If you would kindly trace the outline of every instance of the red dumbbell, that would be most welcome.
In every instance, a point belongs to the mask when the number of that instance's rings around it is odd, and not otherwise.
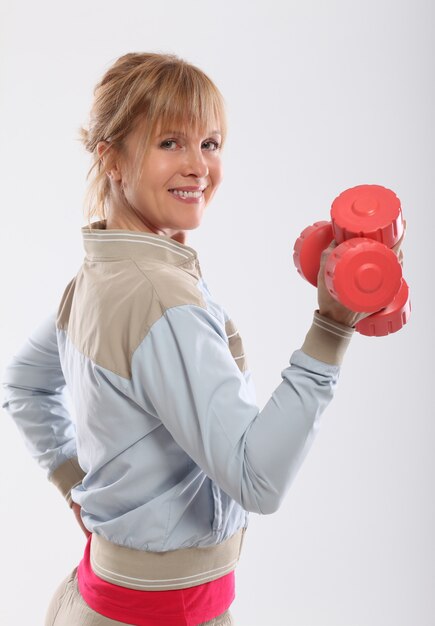
[[[408,321],[411,309],[408,286],[402,275],[402,269],[396,255],[391,249],[400,240],[404,229],[400,201],[390,189],[377,185],[360,185],[343,191],[331,204],[331,222],[321,221],[306,228],[295,242],[293,253],[294,262],[301,276],[316,286],[322,251],[335,239],[338,245],[329,256],[325,268],[325,284],[330,294],[349,309],[359,312],[374,312],[356,324],[356,330],[363,335],[381,336],[398,331]]]

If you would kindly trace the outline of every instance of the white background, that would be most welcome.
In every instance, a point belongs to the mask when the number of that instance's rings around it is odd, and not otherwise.
[[[435,129],[435,4],[429,0],[300,1],[125,1],[25,2],[2,0],[0,7],[0,119],[2,227],[1,231],[1,364],[2,368],[36,325],[57,306],[64,289],[82,262],[82,204],[90,158],[77,140],[77,127],[86,122],[94,85],[117,57],[131,51],[172,52],[199,66],[214,80],[226,99],[230,132],[224,155],[225,178],[202,223],[186,242],[198,251],[204,276],[215,298],[225,306],[241,330],[261,409],[277,386],[293,350],[300,347],[316,307],[316,290],[298,276],[292,262],[293,242],[306,225],[329,217],[330,203],[343,190],[359,184],[382,184],[398,193],[407,223],[404,274],[411,288],[413,311],[409,324],[398,333],[384,338],[354,337],[346,356],[336,396],[324,415],[321,430],[279,512],[269,516],[252,515],[236,577],[237,597],[231,608],[237,626],[431,626],[435,625],[434,388],[433,275]],[[6,626],[41,625],[53,591],[82,557],[86,539],[66,503],[28,453],[13,421],[3,410],[0,423],[1,528],[2,549],[0,623]]]

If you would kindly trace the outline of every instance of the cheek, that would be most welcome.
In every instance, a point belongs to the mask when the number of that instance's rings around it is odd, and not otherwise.
[[[144,161],[142,172],[142,183],[144,188],[148,190],[148,192],[158,192],[167,186],[168,182],[174,175],[174,166],[173,159],[163,151],[153,153]]]
[[[217,188],[222,181],[223,179],[223,168],[222,163],[220,160],[216,163],[212,163],[214,164],[210,167],[210,173],[212,177],[213,185]]]

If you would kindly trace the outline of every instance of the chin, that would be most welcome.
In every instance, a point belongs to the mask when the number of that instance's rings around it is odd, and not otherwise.
[[[197,228],[201,225],[202,221],[202,215],[198,216],[192,216],[190,219],[180,220],[177,225],[174,229],[176,228],[176,229],[188,231],[189,230],[193,230]]]
[[[183,223],[180,223],[176,225],[173,224],[169,227],[164,228],[163,230],[168,230],[173,233],[169,236],[173,239],[181,243],[185,243],[186,236],[186,232],[194,230],[198,228],[201,224],[201,220],[190,220]]]
[[[201,221],[198,221],[193,224],[185,227],[185,230],[194,230],[200,226],[201,225]]]

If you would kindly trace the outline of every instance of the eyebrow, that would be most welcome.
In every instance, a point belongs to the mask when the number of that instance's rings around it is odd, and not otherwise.
[[[168,130],[158,135],[158,137],[161,137],[165,135],[170,134],[178,135],[184,137],[186,137],[186,135],[180,131],[174,130]],[[217,134],[221,135],[221,132],[218,130],[214,130],[209,133],[210,134]]]

